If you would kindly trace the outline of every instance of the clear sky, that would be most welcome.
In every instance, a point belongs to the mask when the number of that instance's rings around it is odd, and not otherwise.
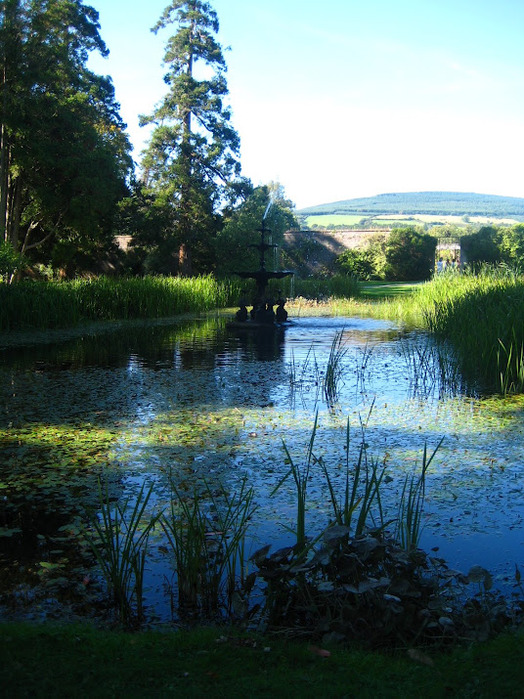
[[[524,197],[524,0],[287,0],[211,0],[221,25],[217,39],[225,51],[233,124],[240,136],[243,173],[256,185],[278,180],[298,208],[334,201],[389,192],[445,190]],[[101,34],[110,52],[110,58],[90,61],[94,71],[112,76],[137,162],[149,132],[138,127],[138,114],[147,114],[166,92],[162,60],[166,38],[175,31],[174,25],[156,35],[150,31],[169,2],[165,0],[83,0],[100,12]]]

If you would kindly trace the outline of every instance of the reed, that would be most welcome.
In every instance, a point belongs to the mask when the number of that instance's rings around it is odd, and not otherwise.
[[[469,379],[477,379],[495,390],[502,388],[502,392],[523,390],[524,384],[522,380],[524,373],[522,348],[524,344],[524,277],[517,275],[506,269],[485,268],[478,274],[444,275],[423,286],[415,297],[422,310],[426,327],[438,336],[449,340],[452,344],[462,373]]]
[[[161,523],[174,556],[180,610],[192,613],[200,612],[210,616],[224,607],[230,615],[233,605],[235,593],[246,586],[246,574],[245,537],[248,524],[256,509],[253,490],[244,478],[237,495],[230,495],[222,485],[214,491],[205,482],[203,495],[194,490],[190,498],[184,497],[171,478],[172,497],[168,515],[162,516]]]
[[[380,487],[385,474],[385,470],[376,459],[368,459],[366,442],[363,437],[360,445],[358,459],[353,469],[350,463],[350,424],[347,420],[345,452],[346,456],[345,473],[345,481],[341,501],[327,467],[322,458],[318,459],[328,486],[335,525],[346,527],[355,536],[359,536],[364,532],[374,505],[377,504],[380,524],[378,528],[383,529],[386,524],[384,520],[380,497]]]
[[[343,360],[348,351],[343,338],[344,330],[335,333],[332,343],[323,381],[323,393],[328,407],[333,408],[338,399],[340,383],[343,373]]]
[[[83,321],[165,317],[191,312],[199,312],[228,306],[236,303],[240,294],[240,283],[232,280],[219,281],[209,275],[195,278],[167,277],[115,278],[103,277],[62,282],[23,282],[12,285],[0,284],[0,331],[30,328],[42,329],[73,326]]]
[[[424,447],[421,472],[419,476],[411,475],[407,476],[404,483],[400,499],[396,524],[395,538],[399,541],[402,548],[409,552],[415,550],[418,546],[422,532],[422,519],[425,497],[425,491],[426,473],[437,452],[442,444],[444,438],[442,438],[428,459],[427,443]]]
[[[94,536],[85,529],[84,535],[99,565],[118,613],[121,622],[128,625],[134,621],[140,624],[143,620],[143,583],[148,541],[151,532],[159,518],[159,514],[146,519],[145,513],[152,491],[152,486],[146,491],[143,483],[133,505],[130,498],[126,499],[122,505],[111,503],[107,488],[104,493],[99,482],[100,518],[93,521]]]
[[[297,501],[297,506],[296,527],[294,531],[296,538],[296,543],[295,548],[298,554],[306,550],[307,543],[306,532],[306,512],[307,486],[312,464],[314,460],[313,449],[318,423],[318,412],[317,410],[308,446],[306,452],[306,457],[302,466],[296,464],[292,457],[284,440],[283,445],[287,461],[290,465],[289,469],[280,480],[271,492],[272,497],[291,476],[295,482]]]

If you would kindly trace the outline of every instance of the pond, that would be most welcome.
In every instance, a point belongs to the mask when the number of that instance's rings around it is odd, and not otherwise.
[[[88,586],[87,553],[78,536],[87,511],[97,511],[99,474],[115,499],[133,495],[144,481],[153,485],[152,509],[167,506],[170,479],[186,494],[204,482],[236,492],[245,478],[253,486],[257,508],[249,528],[252,550],[271,542],[273,549],[294,541],[287,528],[295,527],[296,493],[291,479],[270,495],[289,468],[283,443],[296,464],[303,463],[317,413],[314,454],[324,460],[334,484],[342,486],[346,461],[346,430],[349,423],[349,464],[355,464],[361,447],[387,471],[381,492],[386,513],[394,516],[406,475],[420,471],[425,444],[430,455],[443,438],[427,475],[422,548],[438,552],[452,567],[467,572],[474,563],[489,569],[498,588],[511,593],[516,566],[524,564],[523,497],[524,444],[523,399],[482,396],[477,388],[464,386],[446,347],[437,347],[426,333],[398,328],[395,323],[361,318],[297,317],[289,327],[260,335],[253,332],[228,330],[222,315],[201,319],[130,323],[115,330],[114,325],[59,341],[5,346],[0,352],[0,470],[0,561],[3,571],[0,599],[3,616],[54,617],[80,607],[77,596]],[[146,602],[159,620],[170,616],[165,594],[174,577],[160,540],[149,567]],[[307,491],[307,529],[314,534],[330,520],[329,491],[320,470],[313,465]],[[71,552],[71,536],[79,545]]]

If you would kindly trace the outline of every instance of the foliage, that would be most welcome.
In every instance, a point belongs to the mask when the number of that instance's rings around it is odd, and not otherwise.
[[[16,273],[25,263],[25,258],[14,250],[13,246],[8,242],[0,242],[0,280],[6,282],[10,282]]]
[[[200,271],[207,271],[213,266],[209,255],[218,227],[217,211],[224,201],[236,199],[242,187],[238,180],[240,172],[238,135],[230,123],[230,110],[223,104],[228,91],[224,75],[226,66],[222,51],[214,36],[219,30],[218,18],[210,4],[201,0],[172,0],[153,29],[155,33],[174,23],[177,27],[176,33],[168,39],[163,60],[168,69],[164,79],[168,87],[168,93],[151,115],[141,117],[141,125],[154,124],[154,129],[142,162],[143,175],[146,186],[170,212],[170,226],[164,229],[156,244],[181,273],[190,273],[193,265]]]
[[[412,281],[429,279],[433,271],[436,239],[431,236],[421,233],[413,228],[407,227],[392,230],[385,243],[385,265],[384,278],[394,281]]]
[[[461,246],[466,262],[473,267],[477,268],[485,263],[497,263],[501,259],[499,246],[498,244],[499,232],[497,228],[493,226],[486,226],[481,228],[478,232],[461,238]]]
[[[363,281],[368,281],[376,278],[376,267],[375,252],[372,246],[361,249],[347,249],[337,257],[336,263],[336,267],[344,273],[353,275]]]
[[[215,242],[217,266],[217,271],[222,274],[229,274],[239,271],[247,271],[259,269],[259,252],[250,247],[260,242],[260,230],[263,220],[270,233],[272,244],[281,245],[284,232],[296,226],[292,203],[286,199],[283,189],[280,185],[272,183],[254,189],[243,204],[225,215],[223,228],[218,234]]]
[[[112,221],[117,202],[126,192],[125,179],[132,164],[129,154],[130,146],[124,132],[110,79],[96,75],[87,68],[88,55],[94,50],[106,55],[107,50],[99,34],[98,12],[76,0],[10,0],[2,4],[0,18],[3,101],[0,122],[0,240],[9,241],[15,250],[28,255],[35,261],[60,265],[70,274],[80,268],[91,268],[94,258],[105,256],[112,246]]]
[[[517,224],[510,227],[503,227],[499,228],[499,245],[500,255],[502,262],[520,271],[524,271],[524,224]]]
[[[240,284],[226,280],[220,282],[209,276],[189,278],[150,277],[117,279],[104,277],[94,279],[55,283],[26,281],[13,286],[0,285],[0,329],[4,331],[26,328],[44,329],[73,326],[87,320],[146,318],[156,318],[229,306],[235,302],[240,292]]]

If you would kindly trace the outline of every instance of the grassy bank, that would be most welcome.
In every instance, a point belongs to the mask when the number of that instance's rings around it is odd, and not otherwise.
[[[190,278],[156,277],[117,279],[102,277],[96,279],[54,283],[46,282],[24,282],[9,286],[0,284],[0,331],[24,329],[46,329],[70,327],[86,321],[99,320],[126,320],[136,318],[157,318],[207,310],[228,306],[237,302],[240,286],[234,281],[217,281],[211,276]]]
[[[479,274],[439,275],[430,283],[422,286],[413,297],[413,301],[420,308],[426,327],[436,335],[451,341],[461,370],[466,377],[479,380],[501,393],[520,392],[524,391],[524,278],[505,270],[486,269]]]
[[[237,633],[229,630],[207,629],[169,633],[151,632],[136,634],[100,631],[87,626],[15,625],[0,625],[0,641],[2,660],[0,667],[0,686],[5,696],[16,697],[82,696],[95,697],[225,696],[358,697],[474,697],[515,697],[521,695],[524,678],[524,640],[522,635],[503,635],[490,642],[456,649],[449,653],[426,654],[415,650],[406,650],[393,655],[330,647],[326,650],[304,643]]]

